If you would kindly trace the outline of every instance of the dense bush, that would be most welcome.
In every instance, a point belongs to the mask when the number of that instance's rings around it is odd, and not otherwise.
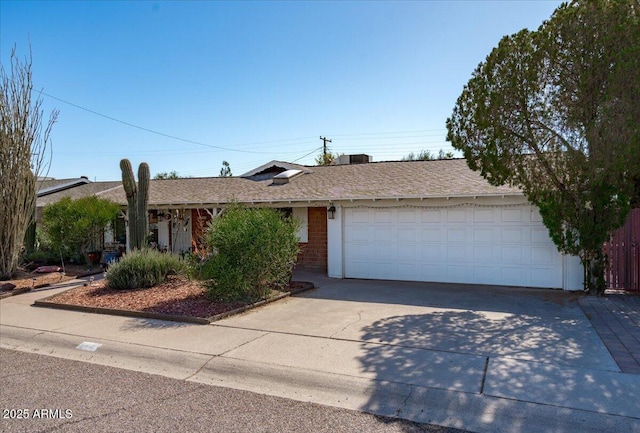
[[[282,288],[289,283],[298,252],[297,221],[284,216],[276,210],[265,208],[245,208],[235,204],[226,210],[222,216],[213,220],[205,236],[206,241],[213,254],[203,265],[202,276],[208,280],[209,295],[215,300],[229,301],[262,299],[268,296],[272,288]]]
[[[161,283],[165,280],[168,275],[186,273],[186,268],[185,263],[178,257],[170,254],[164,253],[151,249],[144,249],[140,250],[134,250],[127,253],[117,262],[109,266],[106,276],[106,279],[109,287],[122,290],[126,289],[145,288],[151,287]]]
[[[72,258],[76,261],[84,261],[87,253],[100,248],[100,243],[106,227],[117,217],[120,207],[111,201],[92,196],[74,200],[66,196],[57,202],[47,205],[44,209],[43,214],[42,233],[38,233],[44,240],[50,250],[65,258]]]
[[[55,252],[48,250],[39,249],[27,254],[25,254],[24,259],[25,264],[28,264],[32,262],[46,264],[60,264],[60,256],[55,254]]]

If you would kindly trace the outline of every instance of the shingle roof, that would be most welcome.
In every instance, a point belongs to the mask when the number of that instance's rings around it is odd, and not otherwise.
[[[470,170],[463,159],[449,160],[392,162],[385,162],[351,165],[305,167],[306,172],[292,179],[287,185],[272,185],[272,180],[254,180],[238,177],[186,178],[159,180],[150,180],[149,204],[153,206],[172,205],[212,205],[232,202],[255,202],[335,201],[340,200],[458,197],[502,195],[522,195],[520,190],[507,186],[493,187],[477,173]],[[126,206],[126,197],[122,186],[104,192],[98,195]]]
[[[39,181],[37,184],[38,191],[37,192],[37,196],[40,197],[60,191],[76,187],[91,182],[86,178],[76,178],[72,179],[58,179],[60,180],[52,179]]]
[[[109,181],[107,182],[91,182],[83,184],[80,184],[71,188],[51,193],[37,198],[37,207],[43,207],[50,203],[58,202],[62,197],[69,197],[75,200],[76,199],[87,197],[93,195],[99,195],[103,192],[113,188],[121,188],[121,181]],[[43,188],[39,189],[42,191]]]

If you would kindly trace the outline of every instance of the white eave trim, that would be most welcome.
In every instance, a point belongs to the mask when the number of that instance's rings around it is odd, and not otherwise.
[[[250,177],[274,166],[282,168],[286,170],[301,170],[305,172],[309,171],[307,167],[302,165],[273,160],[273,161],[262,165],[254,169],[239,176],[239,177],[243,178]]]
[[[512,193],[484,194],[437,195],[430,196],[374,197],[343,197],[339,198],[333,197],[315,198],[311,199],[307,198],[287,198],[269,199],[237,200],[238,203],[242,203],[254,205],[272,205],[281,204],[285,205],[289,204],[298,205],[304,204],[309,205],[324,205],[330,202],[334,203],[347,202],[352,203],[358,201],[378,202],[385,201],[395,202],[411,200],[418,200],[423,202],[436,199],[472,199],[476,200],[480,198],[496,198],[503,199],[509,197],[520,197],[526,200],[524,193]],[[231,201],[226,200],[207,203],[190,203],[186,202],[182,203],[149,203],[149,207],[159,208],[176,207],[195,208],[218,207],[229,205]]]

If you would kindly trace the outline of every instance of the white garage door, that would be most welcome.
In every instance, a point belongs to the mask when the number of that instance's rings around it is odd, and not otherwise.
[[[514,207],[475,207],[469,206],[445,208],[346,208],[344,231],[344,271],[347,278],[361,278],[443,282],[561,288],[563,278],[562,257],[550,239],[537,210],[528,204]]]

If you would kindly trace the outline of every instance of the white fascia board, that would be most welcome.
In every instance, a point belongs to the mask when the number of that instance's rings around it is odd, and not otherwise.
[[[293,169],[298,170],[302,170],[308,172],[309,171],[307,167],[297,164],[289,163],[277,160],[273,160],[270,162],[262,165],[254,169],[239,176],[242,178],[246,177],[250,177],[265,170],[274,166],[280,167],[286,170],[291,170]]]
[[[509,198],[525,198],[523,193],[500,193],[498,194],[471,194],[449,195],[417,196],[367,197],[335,197],[315,198],[311,199],[307,198],[290,198],[255,200],[239,200],[236,202],[254,205],[285,205],[286,207],[299,206],[324,206],[330,203],[338,204],[342,202],[373,201],[377,202],[384,201],[395,202],[413,200],[426,202],[427,201],[437,199],[473,199],[496,198],[500,199]],[[212,207],[229,205],[231,201],[220,201],[208,203],[150,203],[150,206],[163,207],[177,206],[198,208],[199,207]]]

